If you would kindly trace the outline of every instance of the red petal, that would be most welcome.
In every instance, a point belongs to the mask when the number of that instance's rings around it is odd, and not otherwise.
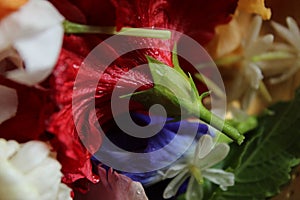
[[[60,109],[61,110],[52,116],[47,130],[55,136],[51,141],[54,148],[57,152],[58,159],[62,165],[62,171],[64,174],[63,182],[70,184],[81,178],[87,178],[92,181],[94,181],[92,171],[90,160],[91,154],[82,144],[80,139],[77,133],[73,119],[72,106],[72,97],[74,82],[78,69],[84,57],[79,56],[76,54],[66,50],[62,50],[59,59],[52,76],[51,81],[52,93],[55,100]],[[101,139],[98,130],[96,134],[91,133],[92,141],[92,145],[89,150],[93,152],[98,149],[101,143]],[[81,39],[76,37],[72,39],[66,38],[74,41],[73,45],[69,44],[68,48],[77,47],[76,44],[80,44],[81,48],[76,49],[79,53],[88,52]]]
[[[90,159],[91,155],[85,147],[81,143],[75,128],[72,115],[71,105],[66,107],[58,113],[52,116],[51,122],[48,131],[54,134],[55,136],[51,141],[52,145],[57,152],[57,158],[62,165],[62,171],[64,175],[63,182],[70,184],[81,178],[86,178],[91,181],[95,182],[92,170]],[[95,136],[94,142],[100,144],[100,141],[97,141]]]
[[[57,9],[60,13],[64,15],[64,17],[70,21],[78,23],[86,23],[86,18],[80,9],[75,5],[69,1],[67,0],[50,0],[50,1]]]
[[[166,28],[182,32],[194,38],[203,45],[213,38],[214,28],[216,25],[229,22],[231,14],[233,14],[237,5],[237,0],[230,0],[226,1],[220,0],[213,0],[209,1],[201,0],[197,1],[189,0],[185,1],[175,0],[161,0],[157,1],[151,0],[137,0],[133,1],[125,0],[112,0],[116,8],[116,14],[117,18],[116,22],[118,29],[128,26],[131,27],[149,27]]]
[[[87,178],[93,182],[93,175],[91,170],[90,159],[91,155],[98,149],[101,143],[101,133],[97,126],[98,122],[101,126],[109,123],[112,118],[111,109],[111,95],[118,81],[125,95],[129,88],[135,88],[137,83],[144,85],[152,86],[150,77],[145,74],[130,71],[127,72],[129,68],[135,67],[135,63],[129,62],[123,59],[118,60],[105,70],[100,78],[95,71],[101,71],[101,61],[99,61],[99,67],[96,68],[90,67],[87,62],[87,67],[80,66],[84,57],[94,45],[85,39],[73,36],[65,38],[64,48],[62,51],[52,76],[51,81],[53,96],[60,109],[57,113],[53,115],[49,124],[48,131],[55,135],[51,142],[58,153],[58,158],[62,165],[62,170],[65,176],[63,180],[69,184],[81,178]],[[74,82],[78,72],[79,66],[83,73],[76,79],[76,83],[81,87],[73,91]],[[107,52],[107,57],[116,53],[112,51]],[[98,85],[93,85],[94,80],[99,81]],[[74,49],[73,53],[65,49]],[[87,144],[86,148],[83,146],[82,141]],[[93,106],[93,98],[97,103]],[[123,108],[118,111],[122,113],[125,108]],[[92,114],[96,108],[96,116]],[[122,68],[118,67],[120,64]]]
[[[141,184],[137,182],[133,181],[129,178],[125,176],[112,171],[111,169],[107,172],[104,168],[99,167],[100,180],[99,184],[94,185],[90,185],[90,191],[85,194],[79,194],[75,195],[75,200],[98,200],[100,196],[101,199],[110,200],[146,200],[148,199]]]
[[[66,0],[50,0],[51,3],[58,9],[60,13],[66,17],[66,19],[67,19],[73,22],[93,25],[108,26],[114,26],[115,22],[115,9],[113,5],[110,1],[96,0],[72,0],[74,1]]]
[[[53,111],[53,105],[50,101],[49,96],[49,91],[44,90],[19,84],[0,77],[0,84],[7,86],[11,88],[16,89],[18,97],[18,107],[17,111],[16,116],[11,118],[0,125],[0,137],[8,140],[11,139],[16,140],[19,142],[26,142],[30,140],[37,140],[41,138],[45,131],[46,127],[46,122],[50,115]]]

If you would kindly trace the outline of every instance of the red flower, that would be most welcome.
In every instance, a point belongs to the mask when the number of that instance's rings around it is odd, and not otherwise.
[[[89,52],[90,48],[84,39],[73,36],[65,37],[64,42],[64,48],[61,53],[55,69],[51,78],[52,94],[59,110],[58,112],[52,115],[48,128],[48,131],[55,135],[51,142],[52,145],[57,152],[57,159],[62,163],[62,171],[64,175],[63,180],[66,184],[71,184],[77,180],[83,178],[87,178],[91,181],[95,182],[96,180],[92,173],[90,159],[90,154],[81,143],[74,124],[72,113],[72,98],[74,82],[78,69],[85,55]],[[76,49],[73,53],[67,49],[71,49],[75,48]],[[95,142],[99,144],[95,148],[99,148],[100,140]]]
[[[185,1],[175,0],[112,0],[116,8],[116,24],[119,29],[126,26],[133,27],[146,27],[165,28],[178,31],[186,34],[198,41],[202,45],[204,45],[211,40],[214,34],[214,29],[216,25],[226,23],[230,21],[231,17],[235,10],[237,5],[237,0],[229,0],[225,1],[219,0],[196,0],[198,1],[190,0]]]
[[[112,117],[110,106],[111,94],[117,82],[122,78],[120,85],[125,94],[128,89],[136,87],[136,83],[144,85],[141,89],[146,89],[152,87],[151,75],[135,72],[130,72],[130,69],[147,62],[145,54],[153,57],[172,67],[171,52],[162,51],[155,49],[163,46],[171,50],[174,44],[171,40],[155,42],[149,38],[143,41],[153,47],[145,50],[134,51],[119,58],[104,71],[101,77],[97,76],[89,66],[83,68],[84,72],[80,84],[84,86],[84,90],[74,92],[73,88],[78,69],[87,54],[107,36],[74,36],[70,35],[65,37],[62,51],[51,80],[53,96],[58,107],[58,111],[51,119],[48,131],[54,134],[53,145],[58,152],[58,158],[63,166],[62,170],[65,176],[64,181],[70,183],[82,178],[87,178],[92,181],[96,181],[93,176],[89,159],[92,153],[98,149],[101,143],[100,134],[94,123],[98,123],[105,128],[110,126]],[[204,1],[193,1],[189,0],[184,2],[172,0],[160,1],[124,1],[106,1],[90,0],[84,1],[50,0],[67,19],[76,22],[103,26],[116,25],[119,29],[124,26],[137,27],[153,27],[173,29],[188,34],[202,44],[207,43],[212,37],[214,33],[214,27],[218,24],[228,22],[236,6],[237,0],[224,1],[220,0]],[[90,143],[89,152],[82,145],[79,136]],[[96,91],[90,80],[99,80]],[[75,94],[77,103],[75,107],[72,107],[72,98]],[[106,56],[117,55],[114,50],[110,49]],[[91,98],[95,98],[95,107],[90,105]],[[96,109],[97,120],[93,118],[91,114]],[[86,135],[78,135],[82,130],[89,133]],[[130,109],[139,109],[141,105],[135,105]],[[79,127],[80,131],[76,130],[75,124]],[[118,111],[122,114],[122,108]]]
[[[110,106],[110,100],[111,94],[116,83],[129,69],[117,67],[125,60],[121,60],[107,69],[100,80],[97,89],[97,95],[94,96],[95,88],[90,84],[90,80],[98,80],[93,71],[85,71],[84,77],[80,79],[85,89],[74,93],[73,88],[78,69],[84,57],[80,55],[86,55],[87,49],[90,49],[87,40],[79,37],[72,36],[65,37],[64,44],[65,49],[63,49],[51,79],[53,93],[56,103],[60,110],[52,116],[48,129],[49,132],[54,134],[55,136],[51,141],[55,149],[58,153],[58,159],[62,164],[62,170],[65,176],[63,181],[70,184],[81,178],[87,178],[91,181],[95,181],[91,168],[90,159],[91,153],[94,153],[99,147],[101,143],[101,133],[94,125],[99,122],[101,126],[108,124],[112,117]],[[122,84],[125,88],[136,87],[134,80],[139,82],[143,85],[151,85],[150,78],[143,74],[135,73],[131,73],[128,79],[123,81]],[[97,119],[92,118],[92,113],[95,108],[91,103],[91,96],[96,98],[96,107]],[[91,144],[87,150],[80,141],[79,136],[84,139],[87,143]],[[80,128],[80,132],[88,132],[88,135],[79,135],[75,127],[75,122]],[[76,94],[76,106],[72,106],[72,96]],[[66,50],[70,48],[76,48],[76,53]],[[111,53],[115,52],[108,52],[107,57]],[[78,121],[74,122],[74,119],[79,119]],[[83,68],[88,70],[91,68]],[[73,117],[73,112],[76,115]]]

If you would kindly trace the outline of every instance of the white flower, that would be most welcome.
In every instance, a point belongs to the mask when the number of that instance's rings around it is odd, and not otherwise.
[[[251,21],[248,29],[248,33],[242,42],[241,46],[243,50],[241,55],[242,60],[240,62],[240,71],[239,75],[235,77],[235,79],[232,84],[232,88],[230,89],[231,93],[230,92],[231,99],[241,99],[241,106],[243,110],[247,110],[249,105],[251,101],[255,96],[261,84],[264,77],[260,67],[260,62],[256,62],[256,56],[263,54],[267,52],[271,49],[273,43],[274,37],[271,33],[260,37],[260,32],[262,25],[262,18],[259,16],[255,16]]]
[[[175,195],[180,187],[189,176],[190,178],[186,194],[186,200],[201,200],[203,196],[202,188],[203,178],[205,178],[214,183],[219,185],[221,189],[226,190],[228,186],[234,185],[234,176],[233,174],[220,169],[209,169],[213,166],[218,163],[226,157],[229,152],[229,148],[228,144],[220,143],[214,144],[212,137],[208,135],[203,135],[200,139],[195,150],[193,157],[189,159],[185,162],[180,162],[174,165],[167,170],[164,174],[164,178],[174,178],[167,186],[164,192],[163,197],[167,199]]]
[[[65,185],[61,183],[61,179],[62,175],[60,171],[61,167],[60,163],[55,159],[49,156],[50,152],[48,147],[45,143],[37,141],[31,141],[24,144],[20,144],[13,140],[7,141],[3,139],[0,139],[0,200],[36,200],[34,199],[43,200],[66,200],[71,199],[70,194],[71,190]]]
[[[300,31],[297,23],[293,18],[289,17],[286,18],[287,28],[275,22],[272,22],[272,25],[278,35],[282,38],[287,42],[287,44],[283,44],[283,43],[276,44],[275,48],[278,52],[279,51],[285,52],[290,55],[289,59],[287,61],[289,62],[284,61],[280,62],[281,63],[277,62],[277,66],[279,63],[279,69],[281,73],[278,77],[270,78],[270,82],[274,84],[279,83],[286,80],[295,74],[300,68]],[[274,68],[274,63],[272,63],[273,65],[273,70]]]
[[[0,64],[0,73],[4,73],[8,78],[21,83],[29,85],[33,85],[42,81],[50,74],[57,60],[61,48],[63,35],[64,31],[62,26],[63,16],[58,13],[54,6],[45,0],[30,0],[18,10],[12,13],[0,20],[0,62],[6,59],[10,59],[16,65],[17,69],[9,71],[2,69],[7,67]]]

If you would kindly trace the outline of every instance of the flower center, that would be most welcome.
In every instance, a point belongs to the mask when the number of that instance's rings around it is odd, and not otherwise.
[[[203,184],[204,181],[203,178],[201,171],[198,167],[194,165],[190,165],[189,168],[190,172],[196,180],[198,184]]]

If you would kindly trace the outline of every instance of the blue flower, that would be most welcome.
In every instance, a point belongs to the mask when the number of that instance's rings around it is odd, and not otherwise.
[[[152,120],[148,115],[137,113],[131,113],[131,116],[135,123],[141,126],[149,125],[151,129],[151,127],[159,126],[166,121],[162,129],[155,135],[151,137],[147,138],[139,138],[131,136],[123,132],[119,127],[115,126],[109,130],[106,134],[110,141],[119,147],[127,151],[135,152],[140,153],[147,153],[156,151],[163,148],[167,145],[174,139],[176,135],[179,137],[174,145],[177,147],[170,150],[172,151],[165,151],[157,157],[151,157],[149,162],[153,163],[154,166],[156,162],[159,162],[165,158],[173,154],[178,154],[178,148],[187,146],[187,141],[194,140],[195,138],[196,142],[203,134],[208,134],[208,126],[197,121],[186,119],[188,120],[176,121],[170,117],[166,120],[162,117],[158,116],[152,117]],[[151,171],[153,172],[137,173],[119,172],[131,178],[135,181],[141,182],[144,185],[150,185],[162,180],[163,176],[156,171]],[[128,163],[127,158],[119,156],[121,157],[111,159],[119,159],[123,163]],[[197,130],[196,136],[193,134],[188,134],[195,130]],[[186,134],[177,134],[179,129]]]

